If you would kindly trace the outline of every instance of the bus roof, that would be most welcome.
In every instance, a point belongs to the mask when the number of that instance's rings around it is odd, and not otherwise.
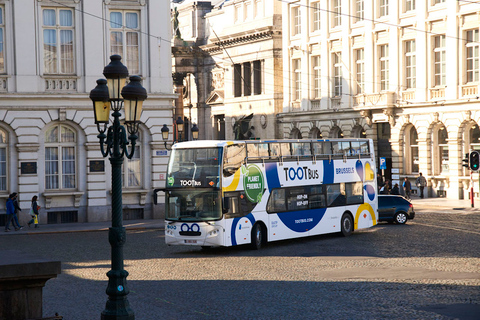
[[[224,147],[233,144],[242,144],[244,143],[249,144],[272,143],[295,143],[318,142],[328,142],[341,141],[345,142],[350,141],[369,141],[372,139],[362,138],[337,138],[333,139],[283,139],[253,140],[198,140],[182,142],[177,143],[172,146],[172,149],[200,148]]]

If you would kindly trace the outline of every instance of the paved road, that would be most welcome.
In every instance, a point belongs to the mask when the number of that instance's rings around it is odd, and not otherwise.
[[[129,230],[125,249],[126,269],[130,274],[128,281],[130,292],[128,298],[137,319],[426,319],[480,319],[480,212],[453,210],[447,212],[418,212],[416,219],[403,226],[384,224],[356,233],[347,238],[330,235],[273,243],[259,251],[251,251],[246,248],[224,248],[207,251],[186,247],[168,247],[164,244],[163,229]],[[94,232],[23,235],[1,238],[2,247],[25,250],[49,258],[62,260],[62,273],[58,278],[48,281],[44,290],[44,316],[50,316],[57,312],[66,319],[98,319],[107,299],[105,292],[107,281],[105,274],[110,268],[110,249],[105,231]]]

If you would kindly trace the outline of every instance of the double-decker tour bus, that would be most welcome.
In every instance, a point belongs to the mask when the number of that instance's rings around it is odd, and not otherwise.
[[[377,222],[377,193],[375,160],[373,142],[369,139],[347,139],[244,141],[194,141],[178,143],[172,146],[167,172],[165,188],[154,191],[165,191],[165,237],[167,245],[184,245],[208,247],[229,246],[248,244],[257,249],[268,242],[338,232],[348,237],[355,230],[374,226]]]

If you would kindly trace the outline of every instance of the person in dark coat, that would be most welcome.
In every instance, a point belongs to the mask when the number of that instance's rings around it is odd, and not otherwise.
[[[13,202],[13,194],[10,194],[9,197],[6,202],[6,217],[5,232],[11,231],[9,227],[12,220],[13,222],[13,216],[14,210],[15,210]],[[12,225],[13,225],[13,223],[12,221]]]
[[[411,200],[411,183],[408,179],[407,177],[404,178],[403,187],[405,195],[405,197],[409,200]]]
[[[19,206],[17,198],[18,198],[18,194],[15,192],[11,194],[13,195],[13,197],[12,199],[14,207],[13,219],[12,224],[15,228],[16,231],[24,228],[20,225],[19,222],[17,214],[21,211],[21,208]]]
[[[398,183],[395,183],[395,184],[391,191],[391,194],[396,195],[400,195],[400,191]]]

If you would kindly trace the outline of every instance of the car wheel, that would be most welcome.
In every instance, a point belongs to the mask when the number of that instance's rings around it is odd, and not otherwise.
[[[346,237],[352,234],[353,230],[353,221],[351,215],[347,213],[344,213],[341,219],[341,233]]]
[[[265,235],[262,226],[258,223],[253,226],[251,237],[251,248],[255,250],[259,250],[262,246],[264,243],[264,237]]]
[[[405,224],[407,220],[407,216],[405,212],[400,212],[395,215],[395,222],[399,224]]]

